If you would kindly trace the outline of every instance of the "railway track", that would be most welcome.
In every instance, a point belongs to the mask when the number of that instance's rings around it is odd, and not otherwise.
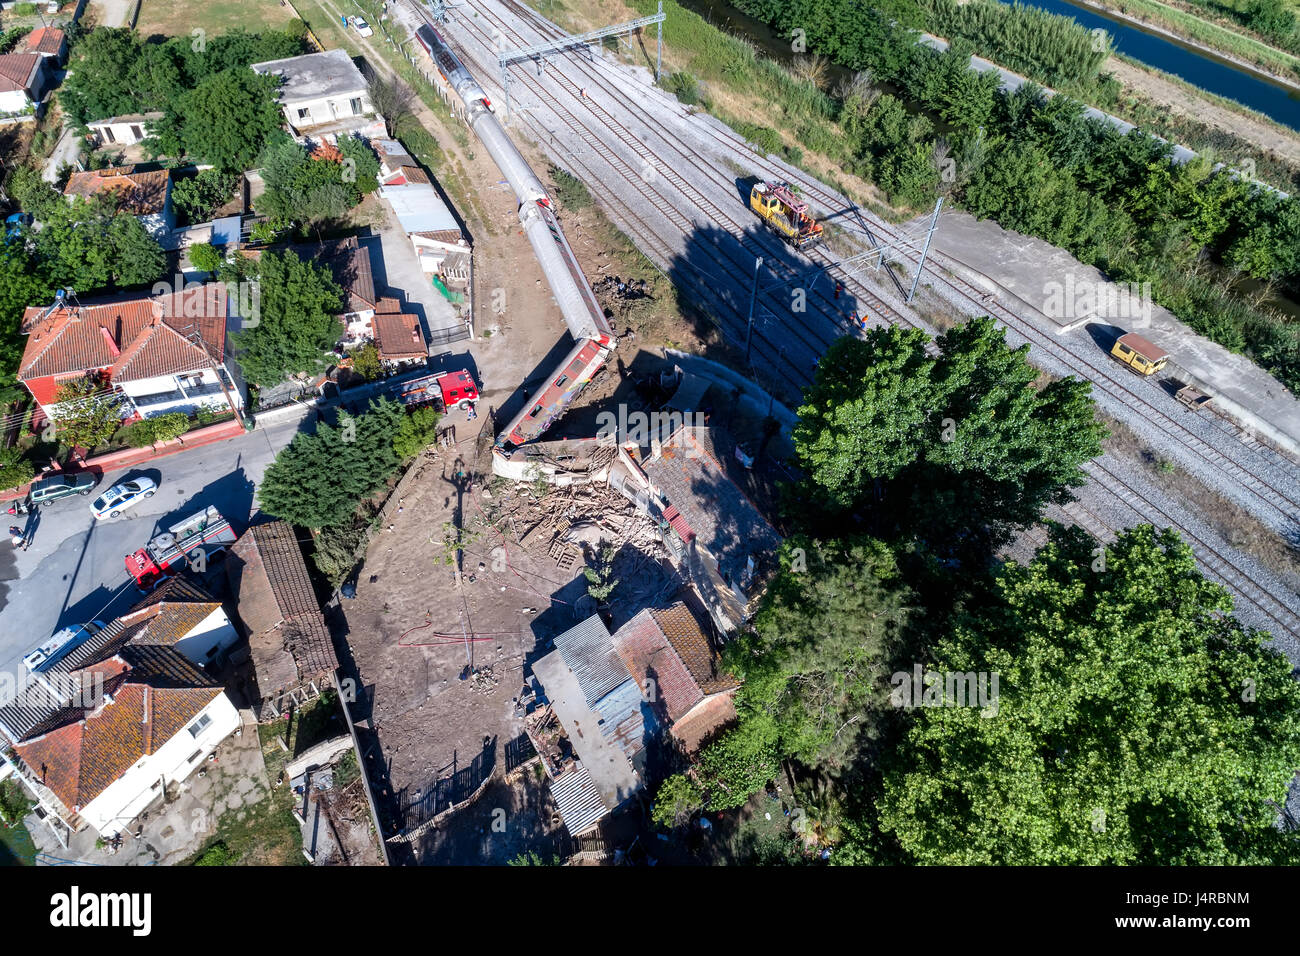
[[[719,185],[726,185],[716,158],[708,158],[651,122],[645,104],[633,102],[617,80],[602,74],[612,68],[602,60],[566,62],[635,114],[644,114],[652,133],[640,138],[606,108],[582,95],[582,87],[556,67],[538,78],[523,70],[522,86],[543,99],[575,140],[618,173],[618,177],[688,240],[702,227],[671,198],[651,188],[660,178],[735,243],[715,242],[716,260],[736,284],[749,281],[755,255],[762,255],[780,278],[799,279],[801,270],[787,260],[798,255],[757,224],[719,206],[681,173],[673,155]],[[988,312],[1013,333],[1166,430],[1193,453],[1253,495],[1257,507],[1271,509],[1274,527],[1295,522],[1300,514],[1300,497],[1275,465],[1260,461],[1265,477],[1253,474],[1241,460],[1225,453],[1134,389],[1154,383],[1122,379],[1132,374],[1109,366],[1109,360],[1083,358],[1000,303],[985,301],[980,290],[955,273],[941,279],[978,312]],[[1155,497],[1120,476],[1100,459],[1086,466],[1089,475],[1141,521],[1177,527],[1195,549],[1207,572],[1294,642],[1300,639],[1300,619],[1285,602],[1254,581],[1236,559],[1175,520]],[[857,331],[828,317],[829,336],[811,326],[807,314],[779,313],[767,306],[782,323],[783,342],[755,325],[754,346],[780,375],[810,382],[808,371],[835,336]],[[571,149],[565,159],[625,222],[620,223],[640,248],[670,270],[687,256],[673,249],[654,226],[605,181],[605,174]],[[768,176],[795,182],[810,200],[833,212],[852,205],[802,173],[753,152],[739,136],[706,123],[709,135],[730,153],[739,153]],[[516,0],[503,2],[539,34],[529,39],[493,12],[480,8],[480,18],[460,17],[456,23],[489,51],[495,48],[492,37],[474,20],[484,20],[521,47],[563,33]],[[676,268],[674,282],[686,278],[696,296],[723,322],[730,312],[732,330],[744,337],[744,314],[737,296],[706,280],[712,277],[688,263],[700,276]],[[871,306],[879,320],[935,332],[849,275],[839,271],[846,292]],[[1076,502],[1066,513],[1096,537],[1111,536],[1113,524]],[[548,79],[584,107],[591,118],[585,120],[544,85]],[[482,77],[495,75],[462,40],[458,50]],[[813,266],[835,274],[834,258],[825,250],[813,250]],[[529,111],[526,122],[543,144],[552,131]],[[830,317],[840,310],[824,291],[814,289],[812,295]],[[859,229],[846,230],[870,242],[870,227],[859,210]],[[899,233],[877,222],[877,234],[895,242]],[[600,132],[612,133],[625,155],[608,145]],[[790,358],[790,343],[795,343],[797,358]],[[651,149],[651,136],[660,142]]]
[[[944,282],[963,298],[974,313],[986,312],[1033,347],[1050,356],[1060,367],[1089,381],[1119,403],[1135,410],[1254,501],[1250,511],[1275,530],[1284,533],[1300,526],[1300,485],[1282,455],[1251,441],[1240,441],[1238,434],[1217,427],[1214,443],[1185,424],[1186,411],[1152,381],[1140,380],[1094,350],[1071,350],[1053,331],[1042,330],[995,299],[990,299],[957,272],[963,265],[947,255],[931,249],[930,261],[945,268]],[[851,209],[860,229],[845,228],[875,245],[864,211],[804,173],[754,152],[745,140],[730,129],[707,123],[701,125],[711,138],[732,152],[746,152],[768,177],[793,181],[805,196],[830,213]],[[933,334],[933,330],[886,303],[879,295],[841,271],[840,278],[856,299],[866,299],[872,310],[893,324],[902,323]],[[739,236],[747,227],[708,201],[674,169],[670,181],[704,213]],[[617,78],[608,75],[615,68],[601,60],[587,62],[576,60],[575,69],[603,83],[603,89],[633,110],[645,112],[645,107],[630,101]],[[725,186],[718,174],[718,164],[651,124],[665,147],[694,164],[699,171]],[[503,0],[503,5],[532,26],[542,39],[559,38],[565,32],[517,0]],[[667,166],[603,109],[595,107],[624,140],[636,146],[657,169]],[[812,249],[809,258],[833,269],[834,259],[825,249]],[[875,231],[893,242],[900,238],[899,232],[876,219]],[[503,30],[508,26],[499,18],[492,17]],[[821,293],[823,306],[831,305]]]

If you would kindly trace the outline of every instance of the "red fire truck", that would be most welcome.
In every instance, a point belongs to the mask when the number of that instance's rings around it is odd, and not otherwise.
[[[149,592],[162,581],[174,575],[187,566],[192,566],[199,571],[205,571],[208,559],[234,543],[237,537],[230,524],[215,507],[210,507],[191,515],[172,525],[149,541],[147,545],[125,558],[126,568],[142,592]]]
[[[471,374],[465,369],[453,372],[429,374],[400,383],[392,387],[393,396],[403,405],[411,406],[433,403],[441,412],[454,407],[468,412],[479,399],[478,389]]]

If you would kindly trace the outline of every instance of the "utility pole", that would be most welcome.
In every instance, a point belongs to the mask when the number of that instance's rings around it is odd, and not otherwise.
[[[657,24],[657,49],[655,73],[655,83],[659,84],[661,73],[662,47],[663,5],[662,0],[659,0],[658,7],[658,16],[661,18]]]
[[[940,197],[936,202],[919,261],[911,286],[905,301],[910,304],[917,288],[924,266],[933,235],[937,225],[937,221],[944,198]]]
[[[759,256],[755,260],[753,281],[748,315],[745,358],[748,365],[750,359],[753,329],[753,319],[758,283],[759,271],[764,262],[763,257]]]

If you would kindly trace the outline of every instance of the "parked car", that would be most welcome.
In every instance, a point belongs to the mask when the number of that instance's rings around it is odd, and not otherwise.
[[[349,16],[349,22],[361,37],[369,37],[373,35],[373,30],[361,16]]]
[[[146,477],[141,477],[118,483],[99,496],[89,507],[96,520],[118,516],[125,510],[154,495],[157,489],[156,482]]]
[[[74,495],[88,495],[98,481],[91,472],[78,472],[76,473],[61,473],[39,479],[32,484],[27,501],[28,506],[41,506]]]

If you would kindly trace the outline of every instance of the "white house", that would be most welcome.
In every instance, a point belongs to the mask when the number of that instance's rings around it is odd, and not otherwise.
[[[159,111],[129,114],[92,121],[86,124],[100,146],[112,145],[127,146],[136,144],[144,140],[149,135],[148,124],[162,119],[164,114]]]
[[[253,64],[251,68],[258,73],[279,76],[283,81],[279,91],[279,100],[288,124],[297,134],[312,135],[358,129],[368,124],[366,114],[374,114],[374,109],[369,98],[367,82],[346,51],[338,48],[316,53]]]
[[[0,56],[0,116],[20,114],[33,111],[41,101],[48,85],[50,76],[47,58],[38,53],[6,53]]]
[[[157,296],[138,293],[130,297],[84,304],[68,302],[55,309],[32,306],[25,311],[22,330],[28,337],[18,376],[49,418],[58,418],[57,391],[62,384],[91,374],[121,397],[123,417],[148,417],[171,412],[192,413],[201,407],[218,410],[243,404],[225,363],[226,328],[230,302],[225,285],[209,283]]]
[[[41,665],[19,697],[0,709],[0,727],[12,743],[22,777],[45,809],[74,831],[88,825],[107,838],[125,829],[142,811],[162,797],[167,784],[186,779],[224,739],[241,726],[241,718],[218,684],[199,668],[239,641],[239,635],[221,604],[192,582],[178,576],[102,629],[85,628],[82,643],[48,665]]]

